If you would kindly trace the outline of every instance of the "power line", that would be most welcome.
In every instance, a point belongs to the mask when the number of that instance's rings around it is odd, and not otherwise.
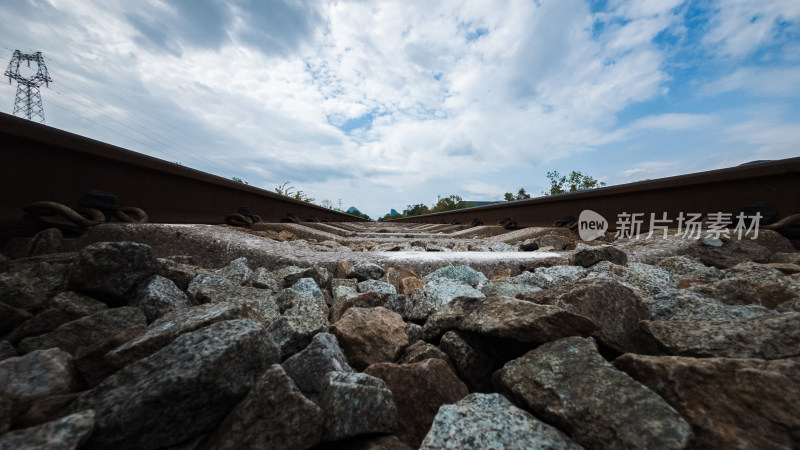
[[[130,126],[126,123],[116,119],[103,112],[92,107],[53,88],[50,88],[50,90],[93,112],[106,118],[107,119],[117,123],[133,132],[143,136],[165,146],[168,146],[168,144],[144,133]],[[216,164],[214,162],[204,158],[198,154],[187,150],[191,154],[189,155],[180,150],[176,149],[175,150],[189,157],[193,156],[198,159],[202,160],[213,166],[223,173],[229,173],[227,169]],[[150,148],[156,150],[153,146],[142,142],[130,136],[121,133],[117,133],[135,141]],[[167,159],[171,159],[173,155],[168,155],[162,151],[158,151],[167,157]],[[165,140],[168,140],[155,132],[149,131],[153,134],[160,137]],[[108,127],[103,127],[105,128],[116,132],[116,131]],[[92,123],[98,123],[93,121],[92,121]]]
[[[162,151],[144,142],[142,142],[133,137],[120,132],[111,128],[88,117],[78,114],[66,107],[59,104],[51,99],[50,98],[47,102],[60,109],[72,114],[76,116],[80,119],[88,121],[96,125],[106,129],[147,147],[162,155],[167,159],[169,159],[169,155],[166,154]]]
[[[221,166],[215,162],[189,149],[177,142],[159,133],[155,132],[152,128],[142,124],[131,118],[126,118],[125,121],[131,123],[145,131],[143,132],[135,129],[127,124],[113,118],[101,111],[96,110],[85,104],[72,98],[61,92],[52,88],[50,89],[101,115],[121,124],[131,130],[163,145],[168,146],[174,146],[175,150],[187,157],[201,161],[217,169],[222,173],[233,173],[228,169]],[[63,82],[54,83],[54,84],[65,88],[80,96],[80,93]],[[109,91],[112,96],[127,103],[127,110],[130,111],[133,105],[114,93]],[[94,99],[88,98],[88,100],[96,104],[101,108],[104,106]],[[59,63],[49,57],[45,58],[58,64]],[[155,122],[150,122],[155,126],[160,125]],[[147,119],[148,115],[139,115]]]

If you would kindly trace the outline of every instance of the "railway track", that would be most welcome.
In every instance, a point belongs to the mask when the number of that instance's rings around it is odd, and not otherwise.
[[[760,212],[763,226],[800,213],[800,158],[785,159],[746,164],[741,166],[595,189],[579,192],[411,217],[395,219],[400,222],[464,224],[477,223],[493,224],[503,221],[519,227],[547,227],[559,222],[576,222],[583,210],[592,210],[608,220],[610,230],[615,231],[621,216],[626,224],[631,214],[638,214],[642,229],[649,230],[651,214],[659,221],[665,217],[676,227],[678,218],[693,213],[699,213],[705,221],[711,213],[730,214],[732,219],[743,210],[748,216]],[[797,239],[800,235],[798,227],[783,227],[783,233]]]
[[[3,146],[0,156],[0,187],[0,228],[7,234],[25,234],[37,228],[35,223],[21,220],[23,207],[33,202],[48,201],[74,206],[90,190],[100,190],[115,194],[121,206],[134,206],[146,211],[151,222],[214,224],[223,223],[227,215],[245,206],[265,221],[279,222],[292,216],[301,222],[310,220],[346,222],[363,220],[356,217],[283,196],[247,185],[168,162],[6,114],[0,114],[0,136]]]
[[[222,224],[228,215],[246,207],[265,222],[354,222],[362,219],[263,190],[5,114],[0,114],[0,138],[4,144],[0,157],[2,172],[0,195],[0,236],[28,235],[48,225],[21,219],[23,208],[33,202],[50,201],[72,206],[86,193],[93,189],[114,193],[121,206],[135,206],[147,212],[150,222],[182,224]],[[800,158],[791,158],[609,187],[574,193],[397,219],[397,222],[470,225],[479,223],[493,225],[500,222],[508,229],[550,226],[558,222],[564,225],[577,222],[582,211],[590,210],[602,217],[610,231],[616,231],[623,217],[637,222],[642,231],[652,226],[651,217],[674,228],[678,220],[691,214],[699,214],[706,223],[710,214],[727,214],[733,220],[743,210],[749,217],[757,213],[761,215],[761,225],[767,225],[800,213]],[[779,231],[796,242],[800,235],[800,228],[790,221]]]
[[[765,225],[792,235],[792,217],[798,210],[798,158],[560,196],[418,217],[388,223],[362,222],[307,204],[32,123],[0,116],[4,175],[0,198],[0,310],[3,316],[0,361],[8,375],[2,386],[7,411],[0,442],[31,442],[53,433],[97,449],[122,444],[148,448],[185,447],[214,448],[240,437],[274,443],[273,430],[279,430],[286,447],[343,448],[368,445],[438,448],[453,442],[453,435],[471,443],[508,425],[503,417],[514,417],[533,442],[543,442],[531,430],[568,424],[559,439],[572,446],[572,433],[596,446],[685,448],[693,442],[730,447],[797,447],[785,417],[799,417],[797,381],[786,375],[800,354],[800,253],[772,230],[751,239],[688,239],[673,230],[663,236],[615,238],[616,217],[639,213],[645,230],[650,214],[699,213],[706,230],[716,214],[763,213]],[[121,204],[146,208],[152,223],[99,223],[69,234],[50,228],[29,236],[47,223],[18,219],[25,204],[45,199],[71,204],[90,188],[114,191]],[[590,208],[609,225],[592,243],[581,235],[581,214]],[[265,219],[248,227],[217,226],[243,204]],[[570,400],[555,406],[564,414],[549,425],[533,405],[536,396]],[[288,406],[279,417],[261,418],[261,406],[277,402]],[[459,417],[475,421],[467,427],[439,416],[459,407]],[[493,403],[488,415],[465,408],[480,398]],[[359,434],[321,438],[336,426]],[[151,418],[171,415],[164,428],[154,427]],[[756,425],[735,419],[755,411]],[[208,401],[208,390],[229,393]],[[623,422],[627,431],[607,438]],[[562,377],[541,360],[563,368]],[[586,420],[585,410],[602,411]],[[441,392],[455,392],[452,399],[442,399]],[[459,432],[442,428],[455,423]]]

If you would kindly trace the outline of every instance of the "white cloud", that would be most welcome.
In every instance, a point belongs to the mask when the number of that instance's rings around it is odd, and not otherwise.
[[[631,141],[656,133],[718,135],[728,127],[730,142],[774,155],[786,153],[796,130],[790,118],[738,119],[743,125],[733,127],[725,114],[674,99],[669,89],[679,72],[670,69],[681,64],[675,53],[653,41],[665,31],[688,40],[682,0],[611,1],[597,14],[583,0],[509,0],[501,2],[445,1],[422,5],[400,1],[279,2],[254,6],[241,1],[234,7],[198,1],[190,18],[177,3],[110,3],[70,0],[53,0],[20,14],[11,3],[0,6],[0,19],[30,31],[27,46],[39,48],[54,59],[54,87],[68,86],[71,99],[47,92],[43,96],[75,111],[48,111],[49,124],[150,153],[162,152],[193,167],[243,178],[255,185],[270,188],[288,180],[314,198],[343,199],[374,216],[423,201],[445,185],[454,193],[490,199],[520,185],[531,188],[533,170],[540,177],[560,160],[583,164],[583,157],[615,166],[597,169],[624,179],[653,177],[689,166],[677,163],[651,163],[657,145],[645,148],[627,168],[615,163]],[[767,46],[778,46],[781,59],[798,61],[788,37],[800,12],[797,1],[762,2],[733,0],[715,4],[702,44],[726,58],[748,56]],[[786,64],[755,64],[731,71],[696,88],[707,96],[723,93],[794,97],[800,92],[800,69]],[[104,117],[157,133],[166,139],[138,134]],[[0,46],[14,46],[18,34],[0,30]],[[276,23],[269,14],[271,6],[286,13],[286,23]],[[667,99],[666,106],[648,107],[630,114],[631,107]],[[96,128],[89,119],[106,124],[117,132]],[[771,141],[757,126],[776,132]]]
[[[731,141],[745,143],[750,150],[749,154],[753,156],[747,160],[760,159],[779,159],[799,156],[797,144],[800,140],[800,123],[788,124],[780,124],[770,123],[759,120],[752,120],[731,126],[726,130],[726,134]]]
[[[800,92],[800,65],[791,67],[775,67],[761,68],[749,67],[738,69],[731,74],[710,82],[702,87],[701,92],[706,95],[716,95],[740,90],[757,94],[773,96],[797,96]]]
[[[507,190],[500,186],[483,182],[478,180],[472,180],[463,185],[464,190],[469,194],[469,198],[465,198],[465,200],[488,201],[492,201],[502,197],[502,196]]]
[[[710,21],[710,29],[703,39],[706,45],[716,48],[719,54],[724,56],[743,57],[776,40],[786,38],[781,33],[781,27],[788,26],[795,34],[798,30],[796,21],[800,18],[800,3],[795,0],[772,0],[768,1],[752,0],[718,0],[713,3],[714,13]]]
[[[715,119],[712,115],[702,114],[670,113],[658,115],[649,116],[638,119],[628,126],[628,130],[632,131],[655,130],[677,131],[709,126]]]
[[[633,168],[620,171],[614,175],[621,182],[633,182],[653,179],[670,176],[680,173],[687,173],[687,168],[673,161],[648,161],[634,164]]]

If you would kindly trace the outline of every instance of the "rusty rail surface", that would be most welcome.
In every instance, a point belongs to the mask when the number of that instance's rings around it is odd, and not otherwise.
[[[281,221],[291,212],[302,222],[311,218],[341,222],[364,220],[348,214],[338,212],[162,160],[9,115],[0,113],[0,229],[21,226],[24,205],[39,201],[53,201],[73,207],[87,191],[97,189],[113,193],[118,197],[120,206],[134,206],[147,211],[151,222],[220,224],[224,222],[227,214],[234,213],[242,206],[246,206],[265,221]]]
[[[720,212],[736,215],[745,206],[762,202],[768,204],[779,219],[800,213],[800,157],[749,164],[735,167],[594,189],[586,191],[497,204],[480,207],[395,219],[397,221],[427,223],[454,223],[468,224],[476,218],[489,226],[507,217],[521,227],[540,226],[550,226],[568,216],[578,219],[580,212],[588,209],[598,213],[608,220],[612,231],[620,214],[643,213],[643,230],[648,228],[651,212],[659,220],[665,212],[668,219],[676,219],[680,213],[700,213],[704,215]]]

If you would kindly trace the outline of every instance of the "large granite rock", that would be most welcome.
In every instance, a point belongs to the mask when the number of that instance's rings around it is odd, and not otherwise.
[[[279,282],[281,288],[288,288],[302,278],[311,277],[313,278],[314,271],[311,267],[303,268],[295,266],[286,266],[272,272],[272,276]]]
[[[323,298],[323,292],[322,292],[314,279],[310,277],[302,278],[292,285],[290,288],[299,294],[301,298],[315,299],[316,298]]]
[[[348,299],[359,295],[357,288],[358,288],[358,283],[356,279],[343,279],[337,278],[332,280],[331,285],[331,291],[333,303],[332,305],[334,310],[340,304]]]
[[[407,292],[404,297],[404,305],[401,313],[404,318],[410,320],[424,321],[437,309],[444,304],[444,300],[434,297],[429,297],[423,289],[414,288]],[[466,286],[462,285],[457,285],[460,289],[465,288],[477,292]],[[482,292],[479,297],[483,296]]]
[[[487,297],[498,296],[515,297],[521,294],[525,294],[529,292],[534,292],[542,290],[539,287],[527,284],[517,284],[505,282],[493,282],[482,287],[480,291],[482,293]]]
[[[71,267],[77,258],[77,253],[63,253],[61,254],[51,255],[28,258],[14,261],[12,265],[14,271],[22,275],[26,276],[35,281],[35,289],[45,298],[50,298],[67,289],[67,277]]]
[[[277,363],[267,370],[259,379],[247,395],[231,412],[204,443],[201,448],[210,450],[247,449],[303,449],[312,447],[320,442],[322,431],[322,413],[318,406],[303,396],[292,380]]]
[[[458,297],[464,297],[481,298],[486,296],[479,290],[474,288],[469,285],[462,282],[448,278],[436,278],[426,283],[423,290],[425,294],[424,299],[431,305],[420,312],[408,314],[411,316],[423,316],[426,312],[429,314]],[[415,309],[421,309],[422,304],[418,304]]]
[[[6,339],[15,344],[24,338],[43,334],[54,330],[64,324],[93,314],[107,309],[107,305],[84,295],[70,291],[59,294],[49,301],[49,307],[43,310],[5,336]]]
[[[247,304],[262,317],[258,320],[267,326],[279,317],[280,313],[279,306],[269,291],[248,286],[240,286],[223,277],[213,274],[201,274],[196,277],[189,286],[188,293],[195,301],[202,304],[209,303],[238,303]]]
[[[339,320],[349,308],[354,307],[367,308],[380,306],[385,307],[387,302],[391,303],[392,299],[396,297],[397,294],[373,292],[365,292],[354,297],[350,297],[346,300],[337,303],[331,311],[331,321],[335,322]]]
[[[650,313],[646,305],[635,291],[615,279],[589,278],[567,285],[527,294],[520,297],[524,300],[539,304],[551,305],[589,318],[599,326],[594,335],[605,344],[619,352],[632,351],[640,351],[646,348],[646,343],[638,326],[639,321],[649,319]]]
[[[478,334],[452,330],[447,332],[442,336],[439,346],[453,364],[461,380],[463,380],[470,392],[490,392],[492,388],[491,374],[500,367],[506,361],[500,356],[500,352]]]
[[[612,279],[639,292],[641,296],[648,296],[658,295],[664,292],[675,288],[676,284],[675,282],[667,271],[647,264],[632,262],[625,266],[614,264],[607,261],[603,261],[591,267],[589,277]]]
[[[446,266],[438,269],[422,278],[427,283],[441,279],[447,279],[476,288],[480,288],[489,281],[487,277],[481,273],[470,267],[465,265],[457,266]]]
[[[263,267],[259,267],[254,270],[250,278],[247,282],[247,285],[257,288],[266,290],[270,292],[277,292],[281,290],[282,282],[279,282],[273,275],[273,274]]]
[[[427,433],[440,406],[457,402],[468,393],[467,388],[442,359],[429,359],[418,363],[400,365],[391,363],[380,363],[369,366],[363,373],[382,379],[391,392],[398,412],[397,435],[403,442],[415,448],[419,446]]]
[[[202,304],[214,302],[223,302],[228,301],[228,298],[237,295],[237,289],[239,286],[228,278],[211,273],[199,273],[189,284],[186,293],[198,303]]]
[[[167,258],[158,258],[158,275],[173,281],[179,289],[186,291],[194,278],[198,275],[212,273],[208,270],[188,263]]]
[[[105,357],[109,352],[139,336],[146,330],[145,324],[139,324],[128,328],[113,336],[98,341],[88,346],[79,348],[75,354],[74,365],[76,369],[89,386],[95,386],[117,370],[117,368],[109,363]]]
[[[800,320],[800,313],[788,312],[788,313],[765,315],[753,318],[734,321],[718,320],[691,322],[693,321],[642,321],[641,326],[644,331],[653,338],[663,353],[678,356],[779,359],[796,356],[800,356],[800,329],[797,325]]]
[[[371,292],[385,294],[396,295],[397,293],[395,287],[390,283],[378,280],[366,280],[358,283],[358,293],[364,293]]]
[[[78,383],[73,366],[72,355],[57,348],[50,349],[34,351],[23,356],[8,358],[0,362],[0,396],[8,397],[22,403],[29,402],[41,397],[72,392],[77,387]]]
[[[13,411],[14,403],[11,399],[4,397],[0,397],[0,436],[7,432],[11,425],[13,417]]]
[[[530,410],[539,417],[563,430],[576,441],[587,448],[608,449],[637,448],[687,448],[693,437],[691,428],[680,415],[659,396],[614,367],[600,356],[593,340],[576,337],[569,337],[545,344],[508,363],[494,375],[497,388]]]
[[[141,284],[128,304],[142,309],[149,324],[166,313],[174,309],[185,308],[195,305],[183,291],[178,288],[172,280],[156,275]]]
[[[352,367],[361,371],[371,364],[383,362],[394,362],[402,349],[408,345],[408,338],[406,332],[407,326],[400,315],[381,307],[369,308],[356,308],[349,308],[340,320],[330,326],[330,332],[336,336],[343,351]]]
[[[779,283],[784,281],[785,277],[783,273],[768,264],[761,264],[750,261],[746,261],[727,268],[725,277],[746,280],[755,283],[775,282]]]
[[[398,293],[403,294],[407,294],[415,289],[424,289],[425,283],[422,279],[416,276],[408,276],[400,280],[397,289]]]
[[[734,278],[714,281],[709,283],[697,284],[690,286],[686,290],[708,298],[712,298],[722,303],[729,305],[761,305],[760,297],[755,285],[748,281]]]
[[[95,424],[95,412],[91,410],[85,410],[51,422],[19,430],[9,432],[0,436],[0,449],[7,450],[39,449],[58,450],[73,450],[85,443],[93,431]]]
[[[526,271],[517,276],[510,279],[510,282],[515,284],[532,285],[536,286],[542,289],[547,289],[571,283],[583,279],[589,272],[586,268],[578,266],[563,265],[561,266],[541,267],[537,268],[532,271]]]
[[[150,325],[144,333],[108,353],[105,358],[113,367],[120,368],[154,353],[167,345],[182,334],[197,330],[214,323],[236,319],[255,319],[257,316],[250,306],[245,304],[225,303],[211,303],[189,308],[174,310],[164,315]]]
[[[63,233],[57,228],[50,228],[37,232],[28,243],[27,256],[37,256],[55,253],[61,253],[63,250]]]
[[[330,371],[353,372],[344,354],[340,348],[335,335],[323,332],[314,336],[311,342],[306,348],[290,357],[282,363],[282,367],[304,395],[314,402],[318,402],[325,375]]]
[[[0,361],[2,361],[9,358],[18,356],[16,349],[9,341],[4,340],[0,340]]]
[[[748,239],[734,239],[724,242],[721,247],[716,247],[707,245],[703,245],[701,241],[694,242],[681,252],[684,255],[696,259],[705,265],[725,269],[746,261],[760,262],[764,263],[768,262],[773,251],[756,241]]]
[[[167,447],[213,429],[248,392],[268,366],[279,361],[279,351],[260,325],[250,320],[231,320],[212,324],[195,332],[182,335],[161,350],[120,370],[73,403],[73,411],[93,409],[97,412],[97,427],[86,447],[91,449],[110,448],[126,449]]]
[[[302,299],[289,309],[285,311],[283,316],[273,322],[267,330],[273,340],[281,349],[282,358],[295,354],[307,346],[311,341],[314,335],[326,331],[329,325],[328,318],[329,310],[323,299]]]
[[[4,303],[14,308],[20,309],[31,312],[44,308],[46,304],[47,295],[38,285],[41,281],[37,278],[28,276],[22,273],[16,272],[11,273],[0,273],[0,302]]]
[[[431,428],[421,445],[420,449],[435,450],[446,448],[455,448],[468,450],[495,449],[566,450],[579,450],[583,448],[557,429],[541,421],[531,414],[515,406],[507,399],[499,394],[482,394],[477,393],[468,395],[455,404],[442,406],[436,415]]]
[[[249,267],[247,258],[241,257],[232,261],[226,266],[213,272],[216,275],[225,278],[229,280],[236,285],[243,285],[253,275],[253,271]]]
[[[112,336],[134,325],[147,323],[143,312],[139,308],[131,307],[121,307],[106,310],[63,324],[51,332],[37,336],[25,338],[18,344],[19,353],[26,353],[36,350],[57,347],[72,354],[81,347],[90,345],[101,339]]]
[[[710,280],[719,280],[723,278],[725,274],[723,270],[712,266],[707,266],[699,261],[685,256],[670,256],[659,261],[655,266],[667,271],[674,280],[679,281],[683,279]]]
[[[71,392],[73,393],[51,395],[39,398],[31,402],[25,410],[17,416],[14,422],[14,428],[26,428],[39,425],[59,419],[70,414],[69,405],[84,392]]]
[[[421,340],[413,340],[409,337],[409,341],[414,343],[406,347],[398,361],[401,364],[409,364],[419,362],[433,358],[437,358],[445,361],[455,372],[455,367],[450,357],[443,351],[434,345]]]
[[[729,305],[687,290],[672,290],[652,297],[644,299],[643,304],[650,310],[649,319],[656,321],[696,321],[719,320],[739,320],[752,318],[772,313],[766,307],[755,305]]]
[[[471,298],[461,297],[453,300],[428,318],[424,326],[424,335],[427,340],[440,336],[445,332],[452,329],[473,332],[488,336],[514,339],[521,342],[546,342],[571,335],[587,336],[592,334],[597,327],[590,319],[555,306],[543,305],[507,297]]]
[[[347,273],[347,278],[354,278],[360,282],[368,280],[379,280],[384,274],[384,270],[377,264],[366,262],[358,262],[349,269]]]
[[[608,245],[590,246],[582,243],[578,243],[570,258],[570,264],[587,268],[602,261],[607,261],[615,264],[624,266],[627,262],[628,257],[625,252],[614,246]]]
[[[147,245],[133,242],[99,242],[88,246],[81,250],[76,261],[69,271],[68,282],[71,288],[88,294],[113,306],[123,305],[133,295],[138,284],[158,273],[158,264],[155,258],[151,247]]]
[[[615,359],[614,365],[661,396],[691,424],[696,436],[693,448],[704,449],[735,448],[796,448],[800,442],[800,374],[800,358],[769,361],[754,359],[659,357],[627,354]]]
[[[396,427],[397,421],[397,409],[394,403],[391,391],[387,389],[383,380],[361,373],[349,373],[332,371],[328,373],[324,379],[320,405],[323,411],[324,423],[323,440],[334,441],[363,434],[382,433],[392,433]]]
[[[22,324],[30,319],[33,315],[25,310],[17,308],[2,302],[0,302],[0,336],[5,336],[14,330]],[[9,337],[5,337],[6,340],[13,341],[13,338]]]
[[[775,308],[775,311],[780,312],[800,312],[800,298],[793,300],[782,303]]]
[[[417,288],[424,286],[424,283],[414,271],[408,269],[397,267],[388,267],[385,272],[381,280],[391,284],[399,294],[405,294],[406,289]]]

